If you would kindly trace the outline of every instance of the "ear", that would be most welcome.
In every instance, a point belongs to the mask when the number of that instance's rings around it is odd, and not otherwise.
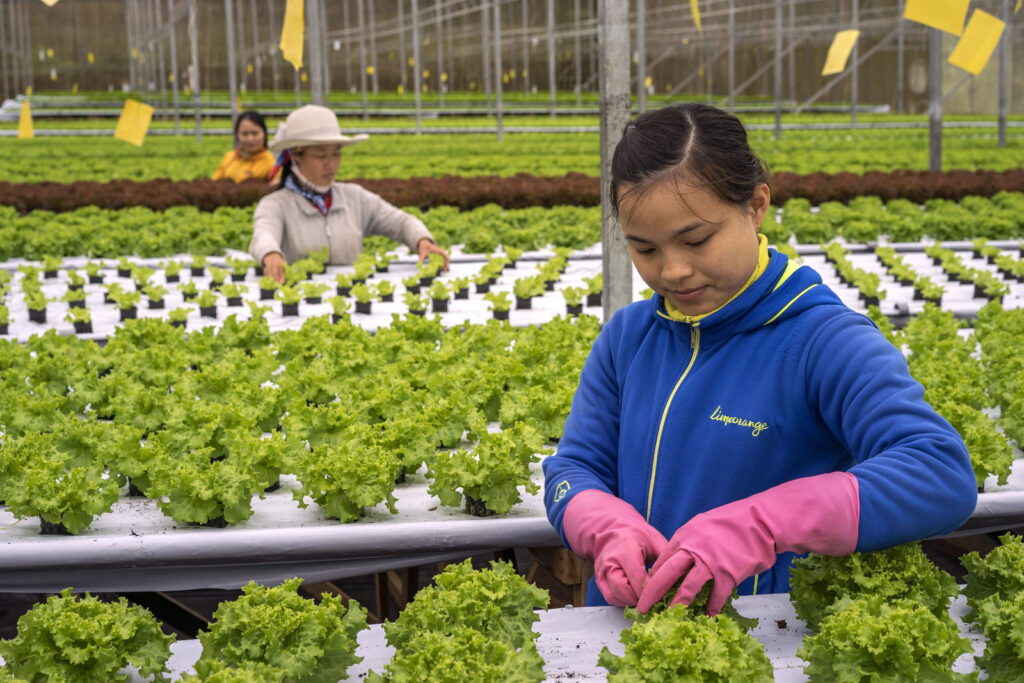
[[[766,183],[761,183],[756,186],[751,199],[750,206],[753,215],[755,226],[759,229],[770,207],[770,189]]]

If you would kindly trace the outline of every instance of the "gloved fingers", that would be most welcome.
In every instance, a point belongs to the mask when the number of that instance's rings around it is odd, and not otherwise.
[[[670,604],[672,606],[680,604],[689,605],[693,602],[697,595],[708,581],[713,581],[715,577],[706,566],[701,562],[696,562],[686,575]],[[708,613],[712,614],[709,608]]]
[[[615,562],[603,563],[596,573],[596,582],[602,595],[609,604],[624,607],[630,607],[636,604],[638,597],[622,567]]]
[[[654,561],[657,565],[657,560],[666,552],[669,547],[669,541],[656,529],[651,526],[642,545],[644,556],[646,561]]]
[[[648,572],[646,562],[646,557],[643,549],[638,548],[637,553],[625,553],[618,558],[621,569],[631,589],[632,595],[630,606],[636,605],[642,590],[645,582],[648,578]]]
[[[735,584],[720,574],[714,581],[707,608],[707,614],[711,616],[718,615],[722,610],[725,604],[735,589]]]
[[[649,573],[640,595],[637,607],[641,613],[646,613],[670,590],[679,577],[688,573],[694,565],[693,557],[683,549],[674,553],[668,552],[662,554]]]

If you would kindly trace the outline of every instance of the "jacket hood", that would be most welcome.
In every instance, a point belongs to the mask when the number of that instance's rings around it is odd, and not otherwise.
[[[666,311],[664,298],[656,293],[649,302],[660,324],[668,325],[679,333],[689,334],[692,327],[698,327],[704,333],[732,335],[745,332],[790,318],[814,306],[830,304],[844,306],[832,290],[822,284],[821,276],[810,267],[800,266],[790,261],[786,255],[770,249],[770,260],[765,272],[751,284],[738,296],[720,309],[692,324],[671,319]]]

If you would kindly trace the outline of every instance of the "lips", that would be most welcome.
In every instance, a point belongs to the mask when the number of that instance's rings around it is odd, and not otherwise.
[[[668,292],[674,300],[682,302],[692,301],[700,297],[706,289],[706,286],[696,288],[683,290],[668,290]]]

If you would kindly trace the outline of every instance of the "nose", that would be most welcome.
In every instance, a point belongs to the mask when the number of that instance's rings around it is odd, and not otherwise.
[[[690,259],[684,254],[675,250],[669,250],[664,254],[661,266],[661,277],[663,281],[671,283],[676,282],[680,282],[693,275],[694,269]]]

